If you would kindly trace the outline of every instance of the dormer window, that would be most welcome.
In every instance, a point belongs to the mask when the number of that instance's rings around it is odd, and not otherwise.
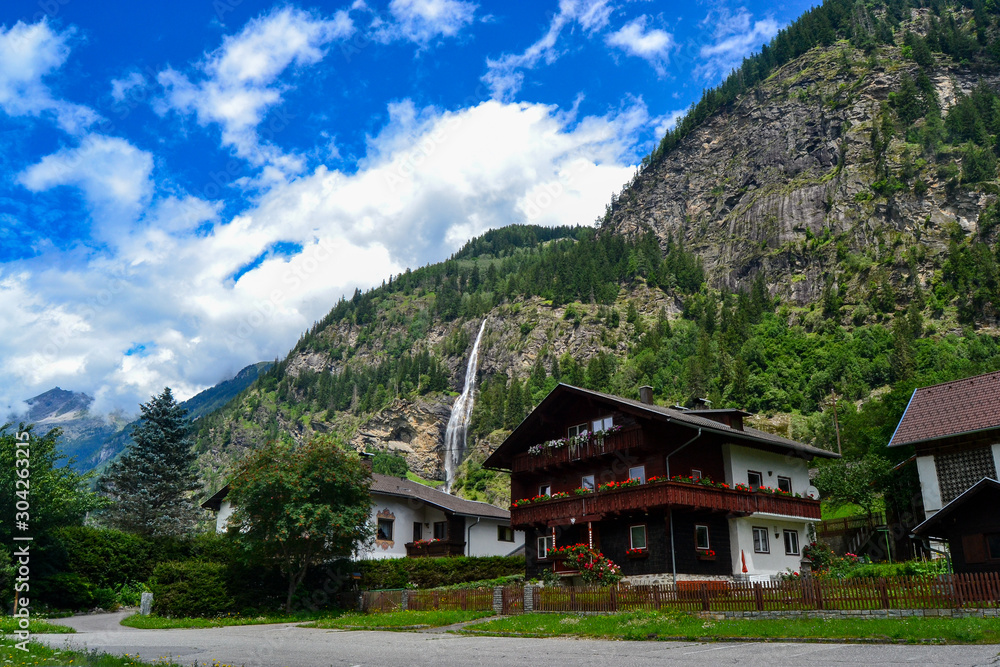
[[[608,416],[603,418],[592,421],[592,431],[596,432],[600,431],[604,431],[610,429],[613,425],[613,418],[610,416]]]

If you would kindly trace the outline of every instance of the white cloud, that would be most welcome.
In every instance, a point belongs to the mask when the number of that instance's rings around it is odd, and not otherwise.
[[[373,26],[375,39],[383,43],[403,39],[422,45],[426,45],[437,37],[454,37],[466,26],[472,23],[477,5],[473,3],[456,0],[392,0],[388,8],[393,20],[389,21],[376,20]]]
[[[659,139],[666,135],[667,132],[675,128],[677,123],[688,113],[687,109],[675,110],[661,116],[656,117],[652,121],[654,128],[654,136]]]
[[[673,35],[661,29],[651,28],[647,30],[646,25],[648,17],[644,15],[631,21],[617,31],[608,35],[605,41],[610,46],[621,50],[627,54],[644,59],[652,65],[660,76],[665,76],[665,66],[669,61],[670,52],[675,46]]]
[[[604,116],[576,118],[549,105],[488,102],[457,111],[421,108],[406,100],[389,106],[389,123],[369,140],[367,155],[351,173],[320,167],[305,175],[279,182],[239,215],[220,222],[216,205],[188,197],[161,197],[149,203],[148,166],[141,152],[103,137],[88,138],[78,151],[100,156],[99,146],[109,149],[98,175],[87,177],[69,150],[44,159],[21,178],[39,189],[61,183],[77,184],[95,202],[105,197],[145,207],[143,215],[108,253],[98,256],[52,255],[10,263],[0,269],[0,302],[5,303],[5,317],[0,319],[0,377],[0,405],[9,404],[58,385],[95,395],[95,410],[121,406],[130,411],[168,384],[184,399],[253,361],[283,356],[301,333],[330,310],[340,296],[376,285],[393,273],[447,257],[473,235],[520,221],[548,225],[591,223],[634,171],[633,157],[651,119],[640,99]],[[136,179],[119,183],[109,176],[131,160]],[[289,256],[271,251],[279,243],[300,245],[302,250]],[[146,354],[126,354],[139,341],[146,346]],[[234,281],[234,274],[263,257],[260,263]]]
[[[493,98],[506,101],[513,99],[523,84],[524,76],[523,70],[531,70],[543,62],[550,64],[556,61],[560,54],[556,48],[563,29],[576,23],[589,33],[599,30],[605,26],[614,7],[609,0],[560,0],[559,10],[553,17],[545,34],[520,54],[504,54],[496,59],[487,58],[487,71],[481,79],[490,87]]]
[[[778,23],[770,18],[754,21],[751,14],[744,8],[740,8],[735,15],[724,9],[709,13],[701,24],[703,28],[712,25],[713,43],[701,47],[700,55],[707,60],[695,68],[696,76],[706,81],[721,78],[740,65],[745,57],[775,36],[779,29]]]
[[[111,95],[113,100],[119,103],[124,101],[131,90],[138,88],[146,87],[147,82],[144,76],[138,72],[133,71],[120,79],[112,79],[111,83],[112,87]]]
[[[101,118],[94,111],[87,107],[55,98],[43,79],[62,67],[69,55],[70,49],[68,43],[73,31],[68,30],[60,34],[53,32],[46,20],[29,25],[20,21],[8,29],[0,24],[0,109],[11,116],[39,116],[50,113],[62,129],[72,134],[79,133]]]
[[[279,77],[291,66],[303,67],[320,62],[325,55],[325,46],[331,41],[351,36],[355,27],[346,11],[338,11],[332,19],[320,19],[300,10],[286,7],[250,21],[239,34],[226,37],[220,47],[207,55],[199,66],[200,80],[194,80],[171,67],[159,73],[158,80],[165,90],[164,102],[156,109],[163,114],[172,109],[182,114],[194,114],[202,126],[217,124],[222,128],[222,145],[232,147],[239,156],[258,166],[269,163],[294,172],[301,168],[301,160],[283,155],[275,146],[262,142],[257,129],[267,112],[281,103],[284,87],[278,83]]]
[[[151,179],[153,161],[150,153],[137,149],[124,139],[97,135],[87,135],[78,147],[63,150],[47,156],[21,173],[18,178],[21,184],[35,193],[64,185],[77,187],[81,189],[91,209],[101,235],[106,240],[113,240],[125,231],[127,225],[137,218],[152,196],[153,186]]]

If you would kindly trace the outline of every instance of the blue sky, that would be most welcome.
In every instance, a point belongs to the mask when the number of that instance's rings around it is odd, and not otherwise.
[[[807,2],[733,3],[584,0],[479,3],[461,0],[365,0],[304,4],[225,0],[154,3],[43,0],[5,3],[0,8],[0,310],[0,410],[56,385],[94,395],[98,408],[130,411],[167,384],[183,399],[231,375],[250,362],[284,355],[300,334],[347,293],[379,284],[391,274],[444,259],[473,236],[506,224],[591,224],[674,120],[709,87],[809,6]]]

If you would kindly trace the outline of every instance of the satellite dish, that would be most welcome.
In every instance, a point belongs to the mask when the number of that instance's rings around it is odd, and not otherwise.
[[[813,499],[820,499],[820,494],[818,490],[815,486],[809,485],[806,490],[806,497]]]

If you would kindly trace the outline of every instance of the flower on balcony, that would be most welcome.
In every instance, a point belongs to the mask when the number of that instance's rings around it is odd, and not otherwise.
[[[548,452],[550,450],[554,450],[569,446],[579,446],[587,444],[592,438],[596,440],[601,440],[607,435],[620,431],[623,427],[619,425],[613,425],[607,429],[594,432],[584,431],[574,436],[550,440],[532,446],[527,449],[528,453],[534,456],[538,456]]]
[[[632,557],[639,556],[647,555],[648,552],[646,548],[634,548],[626,550],[626,556]]]
[[[511,507],[512,508],[522,507],[528,505],[533,501],[529,498],[523,498],[512,502]]]
[[[662,482],[669,481],[667,477],[661,476],[652,476],[647,479],[647,484],[659,483]]]
[[[414,541],[413,544],[416,547],[423,547],[431,544],[442,541],[440,538],[433,538],[431,539],[422,539]]]
[[[735,490],[740,491],[746,492],[750,492],[752,491],[751,487],[745,484],[739,483],[737,483],[734,487]]]
[[[585,495],[593,493],[594,489],[585,487],[580,487],[574,490],[575,495]]]
[[[612,481],[598,486],[598,491],[601,492],[616,490],[617,489],[633,487],[640,485],[640,480],[632,478],[619,482]]]
[[[700,549],[696,549],[696,552],[699,557],[706,557],[711,558],[716,556],[716,552],[711,549],[702,549],[698,548]]]
[[[547,499],[553,499],[569,498],[569,492],[564,491],[556,493],[550,495]]]

